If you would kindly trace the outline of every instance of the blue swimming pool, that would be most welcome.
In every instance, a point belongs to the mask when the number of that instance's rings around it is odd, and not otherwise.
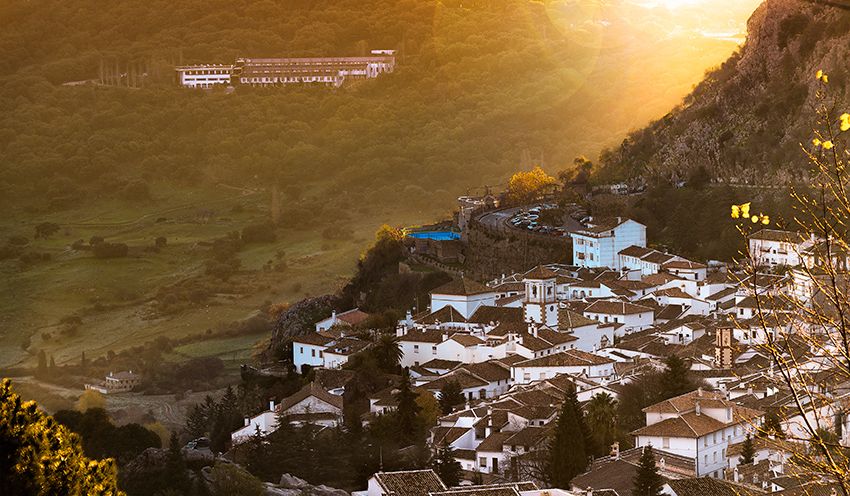
[[[460,234],[456,232],[450,231],[420,231],[419,232],[415,232],[407,233],[409,237],[419,239],[448,240],[460,239]]]

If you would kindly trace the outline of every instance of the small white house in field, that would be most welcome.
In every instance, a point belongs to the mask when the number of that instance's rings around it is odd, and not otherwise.
[[[436,312],[446,306],[452,306],[463,318],[468,319],[480,306],[496,306],[497,291],[467,278],[462,278],[450,282],[432,291],[431,296],[431,313]]]
[[[646,226],[633,220],[621,217],[592,219],[588,224],[585,229],[569,233],[572,239],[573,257],[573,265],[583,267],[605,267],[620,270],[620,263],[619,252],[631,246],[646,247]]]

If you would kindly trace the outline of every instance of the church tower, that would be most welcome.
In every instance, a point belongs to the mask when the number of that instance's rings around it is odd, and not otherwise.
[[[523,281],[525,285],[525,298],[523,302],[524,316],[524,321],[544,324],[550,327],[556,328],[558,324],[558,304],[556,298],[556,274],[543,266],[539,266],[524,276]]]
[[[731,327],[718,327],[715,332],[715,366],[721,369],[732,369],[732,346],[733,332]]]

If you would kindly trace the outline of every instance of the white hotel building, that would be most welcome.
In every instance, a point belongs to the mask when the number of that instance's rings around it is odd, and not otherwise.
[[[584,230],[571,232],[573,255],[573,265],[592,268],[597,267],[606,267],[618,270],[621,269],[619,253],[631,246],[646,247],[646,226],[633,220],[620,217],[592,219]]]
[[[233,65],[211,64],[187,66],[175,68],[178,76],[178,82],[181,86],[191,88],[208,88],[220,85],[230,85],[234,66]]]

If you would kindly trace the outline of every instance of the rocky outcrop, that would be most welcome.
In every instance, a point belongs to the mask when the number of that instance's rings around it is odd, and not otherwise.
[[[850,11],[830,6],[792,0],[766,0],[754,13],[748,23],[748,38],[744,46],[722,66],[710,72],[680,106],[658,121],[631,135],[616,149],[602,152],[603,175],[614,177],[647,176],[676,180],[687,178],[696,172],[707,172],[710,177],[737,183],[774,183],[784,180],[804,181],[808,168],[799,144],[809,145],[816,119],[813,110],[820,84],[814,74],[821,69],[829,74],[828,96],[842,108],[849,108],[850,66]]]
[[[323,485],[315,486],[311,485],[304,480],[289,474],[283,474],[278,485],[266,484],[266,495],[271,496],[351,496],[347,492],[342,490]]]
[[[304,299],[294,304],[278,317],[274,324],[268,351],[271,356],[282,350],[292,337],[302,335],[313,331],[316,322],[330,316],[338,301],[337,297],[331,294]]]

